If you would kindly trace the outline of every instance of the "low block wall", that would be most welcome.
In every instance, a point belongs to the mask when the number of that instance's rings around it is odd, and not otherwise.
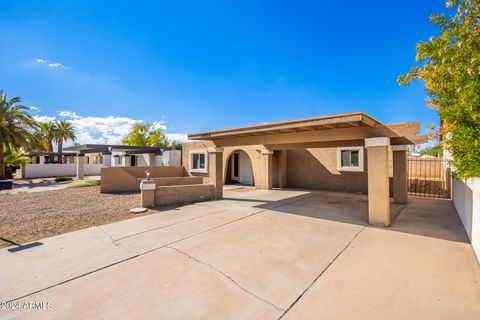
[[[154,199],[155,206],[170,205],[179,204],[183,204],[195,202],[206,201],[212,200],[214,196],[214,184],[196,184],[194,185],[187,185],[165,186],[157,186],[155,193],[155,201]]]
[[[160,167],[114,167],[102,168],[101,173],[101,193],[108,193],[133,192],[140,192],[140,183],[141,179],[145,179],[145,174],[146,170],[150,170],[150,174],[151,179],[169,177],[184,177],[188,176],[188,173],[183,166],[164,166]]]
[[[53,177],[66,176],[76,176],[76,164],[58,164],[50,163],[48,164],[26,164],[24,169],[24,173],[22,177],[26,179],[39,178]],[[84,164],[84,175],[100,175],[103,164]]]
[[[453,200],[455,207],[473,247],[473,248],[480,262],[480,178],[470,178],[472,179],[459,180],[453,179]]]
[[[156,178],[150,179],[155,182],[156,186],[162,186],[181,185],[185,185],[202,184],[203,182],[203,178],[201,177],[166,177],[162,178]],[[142,179],[138,179],[138,183],[140,183]]]

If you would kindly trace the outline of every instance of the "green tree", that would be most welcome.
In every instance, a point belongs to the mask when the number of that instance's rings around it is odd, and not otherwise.
[[[20,105],[21,100],[18,96],[8,100],[7,95],[0,91],[0,180],[6,178],[5,171],[6,166],[5,155],[6,152],[18,151],[22,148],[30,149],[31,144],[34,139],[33,135],[33,131],[36,126],[36,122],[35,121],[28,112],[29,108],[23,105]]]
[[[51,121],[49,122],[45,122],[39,123],[36,132],[36,136],[39,141],[38,145],[39,145],[41,149],[46,150],[49,152],[49,157],[51,162],[53,159],[53,141],[55,140],[56,134],[56,127],[55,122]]]
[[[441,125],[439,132],[444,147],[451,151],[457,175],[461,177],[469,177],[480,176],[480,4],[480,0],[453,0],[446,3],[447,8],[454,10],[450,16],[435,14],[430,17],[431,23],[440,28],[440,32],[437,36],[433,36],[426,42],[418,42],[416,49],[416,63],[407,74],[400,76],[398,80],[400,85],[406,85],[416,80],[424,81],[426,91],[431,100],[428,105],[436,109],[440,117]]]
[[[440,145],[439,143],[432,146],[430,146],[420,150],[418,153],[421,155],[428,155],[436,157],[442,156],[443,152],[443,150],[441,144]]]
[[[182,150],[182,143],[178,141],[173,140],[170,144],[170,148],[173,150]]]
[[[122,140],[122,144],[136,146],[148,146],[164,148],[168,147],[169,142],[164,133],[160,128],[155,129],[149,123],[145,123],[137,122],[132,127],[128,133],[124,136]]]
[[[58,147],[58,162],[63,163],[62,155],[63,153],[63,142],[65,141],[72,140],[76,140],[75,129],[71,122],[65,120],[61,120],[54,123],[55,127],[54,131],[55,141],[57,143]]]
[[[7,178],[11,178],[13,171],[22,167],[22,165],[30,163],[30,158],[25,156],[22,152],[11,150],[6,149],[4,146],[5,171],[5,175]]]

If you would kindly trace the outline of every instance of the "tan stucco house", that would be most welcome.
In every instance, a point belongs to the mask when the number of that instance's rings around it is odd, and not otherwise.
[[[224,184],[236,183],[254,186],[258,189],[288,188],[315,189],[361,193],[368,194],[369,206],[369,223],[388,226],[390,222],[390,196],[397,203],[404,204],[408,202],[407,185],[407,146],[426,141],[426,137],[418,136],[420,126],[418,122],[385,125],[365,113],[357,112],[261,124],[228,129],[215,130],[189,134],[188,139],[197,141],[183,143],[182,163],[191,175],[203,177],[204,183],[215,185],[215,198],[222,198]]]

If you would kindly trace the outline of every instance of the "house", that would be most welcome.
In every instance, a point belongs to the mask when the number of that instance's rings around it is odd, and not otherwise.
[[[83,145],[77,145],[64,148],[62,155],[62,163],[60,163],[58,153],[39,152],[29,154],[31,161],[18,170],[16,176],[22,178],[33,178],[67,176],[77,176],[78,179],[83,179],[83,175],[100,175],[102,168],[116,166],[130,167],[135,166],[139,167],[148,166],[172,166],[181,164],[181,151],[177,150],[163,150],[157,147],[145,147],[122,145],[94,144],[85,144]]]
[[[416,122],[385,125],[365,113],[356,112],[269,123],[233,128],[194,133],[188,136],[189,140],[198,140],[183,144],[183,164],[191,176],[203,177],[204,184],[214,185],[214,199],[223,198],[223,184],[235,183],[253,186],[258,189],[284,188],[289,187],[294,188],[342,191],[368,194],[370,223],[385,226],[390,225],[390,195],[396,203],[406,204],[408,200],[408,173],[407,160],[408,146],[426,141],[426,136],[418,136],[420,125]]]

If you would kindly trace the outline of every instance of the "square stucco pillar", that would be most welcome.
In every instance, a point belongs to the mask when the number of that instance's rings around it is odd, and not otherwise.
[[[83,180],[84,178],[84,172],[85,156],[82,154],[80,154],[76,156],[76,174],[77,180]]]
[[[219,199],[223,198],[223,148],[215,147],[208,148],[209,174],[209,183],[214,185],[214,199]]]
[[[155,195],[156,185],[154,181],[152,180],[142,180],[140,184],[141,195],[142,207],[147,208],[151,208],[155,207]]]
[[[267,190],[272,189],[273,171],[273,151],[266,149],[259,150],[261,154],[260,169],[260,174],[258,178],[255,182],[256,189],[262,189]]]
[[[365,146],[367,149],[368,173],[368,203],[369,223],[374,225],[385,226],[389,226],[391,222],[390,213],[389,173],[389,165],[388,156],[390,141],[389,137],[380,137],[376,138],[369,138],[365,139]]]
[[[394,202],[398,204],[408,204],[408,145],[392,145],[393,157],[393,190]]]
[[[286,188],[287,186],[287,150],[280,150],[279,153],[278,179],[278,183],[280,188]]]

